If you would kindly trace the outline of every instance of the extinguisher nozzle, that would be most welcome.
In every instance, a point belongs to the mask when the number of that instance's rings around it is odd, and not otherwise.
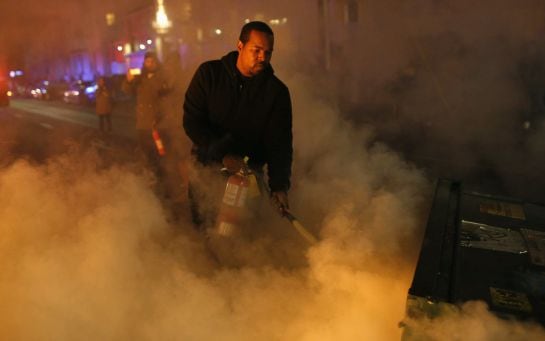
[[[282,212],[283,217],[284,217],[289,220],[292,225],[296,230],[309,244],[313,245],[317,243],[318,242],[317,238],[302,225],[295,217],[292,213],[285,209],[283,209]]]

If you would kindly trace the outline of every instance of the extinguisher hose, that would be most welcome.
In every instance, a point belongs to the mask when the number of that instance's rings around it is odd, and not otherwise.
[[[289,220],[292,225],[296,230],[309,244],[313,245],[317,243],[318,241],[316,237],[311,233],[297,220],[295,216],[288,211],[283,209],[282,216]]]
[[[288,210],[282,209],[281,213],[282,217],[286,218],[300,235],[312,246],[318,242],[317,238],[300,223],[298,219]],[[256,173],[255,175],[259,186],[263,193],[267,193],[270,194],[264,181],[262,174]]]

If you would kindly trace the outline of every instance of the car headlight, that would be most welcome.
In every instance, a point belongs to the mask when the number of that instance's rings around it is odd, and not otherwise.
[[[86,87],[85,92],[86,94],[91,95],[89,94],[94,94],[96,92],[97,86],[98,85],[94,85]]]

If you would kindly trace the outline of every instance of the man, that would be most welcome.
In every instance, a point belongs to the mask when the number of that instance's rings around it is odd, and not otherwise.
[[[126,77],[126,81],[123,85],[123,90],[128,93],[136,96],[136,126],[139,145],[149,159],[149,161],[153,161],[157,159],[157,154],[153,140],[151,136],[152,129],[156,128],[157,123],[160,121],[160,111],[159,113],[160,98],[166,91],[166,85],[161,74],[159,73],[160,65],[155,53],[151,52],[147,52],[144,58],[144,62],[139,76],[136,77],[133,69],[128,70]]]
[[[169,92],[169,88],[157,56],[154,52],[149,51],[145,53],[142,69],[137,77],[132,69],[127,72],[126,80],[123,84],[123,90],[136,96],[136,122],[137,138],[139,147],[144,154],[149,166],[158,178],[158,190],[165,196],[169,195],[167,181],[168,171],[165,158],[160,156],[152,136],[152,130],[157,129],[168,156],[170,145],[169,135],[166,132],[168,125],[172,123],[165,119],[161,105],[163,99]]]
[[[238,171],[243,165],[243,158],[248,157],[248,167],[259,172],[267,164],[271,201],[281,213],[289,209],[288,194],[290,183],[292,156],[292,111],[289,90],[275,75],[270,63],[274,42],[274,35],[270,27],[263,22],[255,21],[246,24],[242,27],[236,51],[232,51],[219,60],[208,61],[200,65],[189,86],[185,96],[183,125],[186,133],[193,143],[192,151],[198,162],[204,165],[212,165],[220,162],[231,171]]]

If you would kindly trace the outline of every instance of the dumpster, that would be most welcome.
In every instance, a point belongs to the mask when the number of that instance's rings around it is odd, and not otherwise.
[[[545,205],[527,202],[520,199],[474,192],[467,188],[460,182],[447,179],[438,179],[417,265],[407,299],[407,316],[413,318],[425,317],[432,318],[456,309],[462,303],[475,300],[486,301],[491,312],[502,318],[536,322],[545,326]],[[405,327],[402,339],[408,340],[417,339],[418,332]]]

